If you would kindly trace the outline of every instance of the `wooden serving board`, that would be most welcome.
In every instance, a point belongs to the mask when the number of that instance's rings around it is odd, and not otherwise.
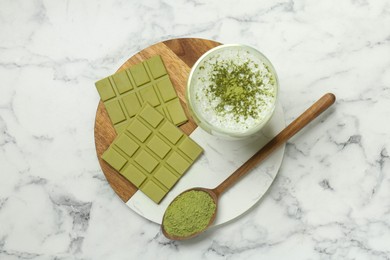
[[[171,80],[176,90],[189,121],[180,127],[188,136],[197,126],[189,114],[185,97],[185,90],[188,76],[191,69],[194,64],[200,57],[203,54],[210,49],[221,44],[214,41],[196,38],[179,38],[160,42],[144,49],[127,60],[118,70],[119,71],[126,69],[155,55],[161,55]],[[110,145],[116,137],[116,133],[106,111],[104,104],[100,101],[97,108],[94,131],[95,139],[95,144],[98,158],[101,168],[112,188],[123,201],[127,202],[137,190],[135,186],[121,175],[104,161],[100,157]]]

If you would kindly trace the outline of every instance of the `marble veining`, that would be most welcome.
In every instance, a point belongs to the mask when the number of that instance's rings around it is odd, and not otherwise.
[[[277,259],[390,259],[390,73],[390,2],[385,0],[312,1],[298,0],[235,1],[173,0],[132,1],[85,1],[1,0],[0,8],[0,259]],[[94,118],[99,98],[93,82],[115,72],[132,54],[154,43],[175,37],[198,37],[211,39],[224,43],[242,43],[256,47],[272,61],[280,80],[280,100],[288,124],[325,92],[334,92],[338,98],[335,106],[287,142],[284,158],[277,177],[267,192],[253,208],[237,219],[211,229],[198,238],[184,242],[169,241],[161,233],[158,225],[141,217],[126,206],[111,189],[100,169],[96,156],[93,134]]]

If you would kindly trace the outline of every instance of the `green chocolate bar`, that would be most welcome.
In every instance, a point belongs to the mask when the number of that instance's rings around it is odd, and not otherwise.
[[[119,134],[102,156],[104,160],[131,182],[156,203],[160,202],[178,180],[194,162],[202,152],[202,148],[169,121],[159,112],[146,102],[137,115],[131,121],[123,132]]]
[[[145,102],[147,102],[157,109],[167,118],[176,125],[180,125],[188,120],[181,105],[178,97],[168,75],[162,60],[160,56],[155,56],[126,70],[117,73],[103,79],[95,83],[98,92],[105,106],[112,123],[117,133],[121,133],[125,129],[131,118],[135,116]]]

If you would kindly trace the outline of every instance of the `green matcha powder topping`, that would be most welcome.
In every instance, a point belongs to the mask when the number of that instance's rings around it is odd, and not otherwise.
[[[205,90],[210,103],[214,100],[218,100],[217,105],[213,108],[219,115],[223,116],[228,113],[233,113],[233,117],[236,122],[249,117],[258,118],[261,108],[265,106],[267,101],[263,97],[274,97],[275,95],[273,88],[266,87],[267,83],[273,85],[275,81],[268,67],[264,65],[266,70],[260,71],[257,64],[250,60],[240,63],[229,59],[227,60],[218,60],[214,63],[205,64],[211,66],[211,70],[208,74],[210,85]],[[204,66],[200,66],[199,70],[205,70]],[[206,82],[204,78],[199,80]],[[265,78],[268,82],[263,82]]]
[[[205,229],[208,225],[216,209],[216,204],[210,195],[203,191],[194,190],[187,192],[180,195],[170,204],[165,213],[163,221],[164,228],[167,233],[172,236],[187,237]]]

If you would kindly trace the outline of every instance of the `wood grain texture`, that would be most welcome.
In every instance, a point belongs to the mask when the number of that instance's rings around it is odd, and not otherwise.
[[[197,126],[190,115],[186,103],[185,96],[185,92],[187,80],[190,70],[200,56],[210,49],[221,44],[214,41],[196,38],[182,38],[180,39],[174,39],[158,43],[148,47],[139,52],[127,60],[118,70],[119,71],[126,69],[155,55],[161,55],[171,80],[177,92],[179,98],[187,116],[190,120],[180,127],[188,136]],[[112,188],[123,201],[127,202],[138,189],[114,169],[103,160],[100,157],[116,137],[116,133],[106,111],[104,104],[100,101],[97,108],[94,133],[95,137],[95,144],[98,158],[101,168]]]

